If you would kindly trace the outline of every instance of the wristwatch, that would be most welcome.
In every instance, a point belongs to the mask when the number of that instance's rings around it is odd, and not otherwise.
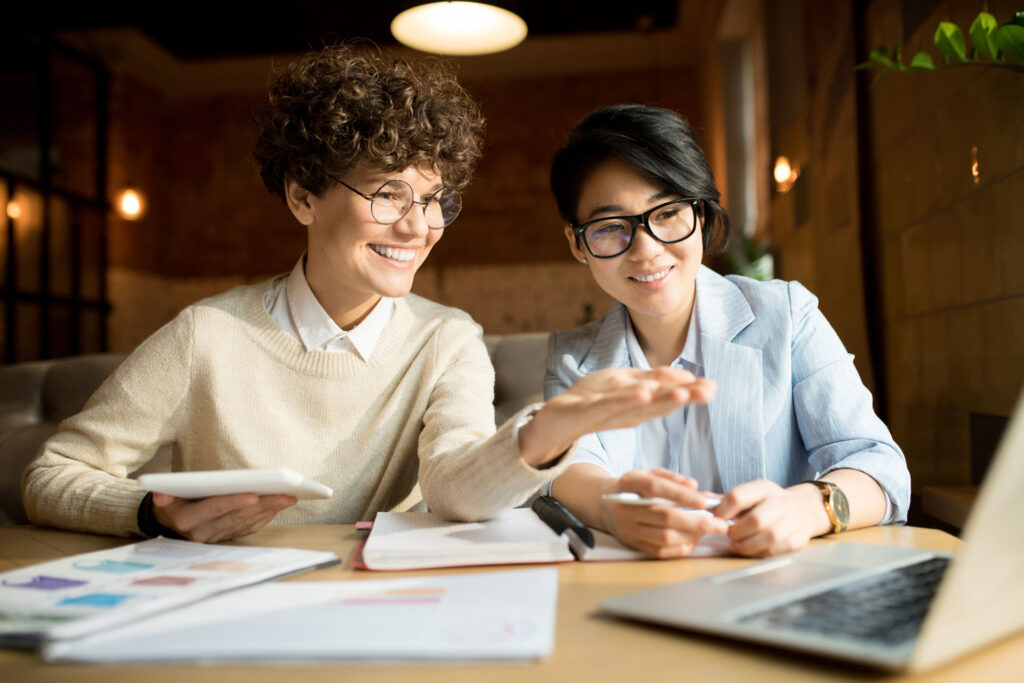
[[[848,500],[842,490],[836,485],[830,482],[817,480],[802,482],[812,484],[819,488],[822,495],[824,507],[832,526],[832,533],[839,533],[845,531],[849,523],[850,516]]]
[[[185,538],[173,530],[161,524],[156,518],[153,508],[152,498],[153,494],[151,491],[146,493],[139,506],[137,512],[137,522],[141,535],[147,538],[155,538],[159,536],[175,539],[181,539]]]

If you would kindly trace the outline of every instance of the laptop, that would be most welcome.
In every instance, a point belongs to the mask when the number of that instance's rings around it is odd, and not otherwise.
[[[759,561],[740,570],[695,579],[607,599],[600,603],[600,611],[611,615],[816,654],[895,671],[924,671],[1024,629],[1024,554],[1020,550],[1024,528],[1024,401],[1021,395],[961,536],[965,546],[956,554],[839,541],[815,546],[789,555]]]

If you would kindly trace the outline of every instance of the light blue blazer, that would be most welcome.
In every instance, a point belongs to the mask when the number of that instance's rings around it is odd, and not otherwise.
[[[903,454],[882,421],[874,414],[871,395],[862,382],[843,344],[817,307],[817,299],[799,283],[776,280],[766,283],[738,276],[721,276],[702,265],[697,276],[696,297],[704,376],[717,382],[718,392],[708,407],[714,452],[724,492],[751,479],[766,478],[786,487],[838,468],[852,468],[869,474],[881,485],[889,500],[888,523],[905,523],[910,496],[910,477]],[[551,334],[544,389],[545,399],[560,394],[582,376],[602,368],[631,367],[624,334],[627,309],[617,301],[603,318],[575,330]],[[635,467],[637,429],[615,429],[586,436],[579,442],[580,460],[600,463],[617,477]]]

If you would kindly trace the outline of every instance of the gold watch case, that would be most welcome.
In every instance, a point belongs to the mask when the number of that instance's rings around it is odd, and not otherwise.
[[[832,533],[838,533],[845,531],[849,523],[850,515],[848,499],[838,486],[830,482],[818,480],[814,480],[806,482],[818,487],[822,494],[823,504],[832,526]]]

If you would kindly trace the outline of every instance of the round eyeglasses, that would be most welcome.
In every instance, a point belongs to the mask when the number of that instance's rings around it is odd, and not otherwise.
[[[415,204],[421,205],[427,226],[432,229],[443,229],[452,223],[462,211],[462,198],[458,190],[451,187],[444,187],[429,195],[425,195],[418,201],[414,199],[414,190],[408,183],[400,179],[389,180],[382,185],[372,194],[366,195],[328,172],[327,175],[346,188],[371,202],[370,207],[373,218],[379,223],[387,225],[393,224],[405,217]]]
[[[638,226],[642,225],[656,241],[667,244],[683,241],[693,235],[702,218],[702,206],[700,198],[682,198],[663,203],[637,215],[604,217],[572,227],[575,235],[580,238],[592,256],[603,259],[616,257],[628,251],[633,244]]]

